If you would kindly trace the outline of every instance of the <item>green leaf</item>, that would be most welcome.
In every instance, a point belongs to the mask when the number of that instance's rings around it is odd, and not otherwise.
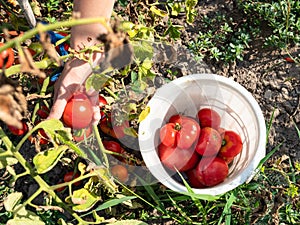
[[[63,155],[64,153],[68,148],[68,146],[64,145],[63,145],[49,149],[45,151],[40,152],[33,158],[33,162],[37,171],[38,174],[42,174],[47,172],[53,168],[57,163]]]
[[[72,202],[77,205],[72,207],[74,211],[79,212],[84,212],[89,210],[102,198],[99,196],[97,196],[86,189],[84,188],[74,191],[71,197]]]
[[[16,206],[20,201],[22,197],[23,196],[21,192],[14,192],[10,194],[9,194],[4,201],[4,206],[6,210],[7,211],[12,212]]]
[[[152,57],[153,59],[154,49],[152,43],[148,41],[132,41],[132,45],[134,50],[134,55],[136,59],[141,62],[143,61],[147,58],[151,59]]]
[[[9,220],[6,224],[9,225],[33,225],[31,224],[40,225],[45,225],[45,223],[41,220],[39,216],[38,216],[33,212],[29,210],[28,211],[25,207],[21,207],[17,212],[14,218],[14,219]],[[19,204],[18,206],[20,206]]]
[[[165,35],[169,34],[171,38],[176,39],[180,38],[181,33],[180,30],[183,29],[183,26],[179,25],[176,25],[170,24],[168,28],[165,33]]]
[[[122,220],[120,221],[115,222],[111,223],[108,224],[112,225],[148,225],[148,224],[142,221],[136,220]]]
[[[127,196],[117,199],[112,199],[108,201],[105,202],[99,206],[94,210],[98,211],[103,210],[117,205],[123,203],[123,202],[131,200],[137,198],[134,196]]]
[[[105,85],[110,79],[111,81],[111,77],[103,73],[99,74],[97,73],[95,73],[90,76],[89,77],[86,81],[86,89],[88,90],[92,88],[96,90],[96,91],[100,91]]]
[[[0,169],[3,169],[7,167],[8,166],[14,165],[18,163],[18,161],[15,157],[11,156],[6,156],[8,155],[2,156],[1,157],[1,153],[7,152],[3,150],[0,150]]]

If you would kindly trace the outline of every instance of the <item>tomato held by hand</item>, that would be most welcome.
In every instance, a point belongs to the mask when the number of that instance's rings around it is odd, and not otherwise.
[[[200,133],[200,127],[198,123],[193,119],[182,115],[177,115],[170,118],[169,123],[165,124],[160,130],[160,139],[162,144],[169,147],[173,146],[178,147],[183,149],[187,149],[191,147],[198,138]]]
[[[218,157],[207,157],[203,158],[202,158],[194,170],[195,176],[198,180],[201,183],[205,186],[211,187],[223,182],[228,175],[228,171],[229,171],[227,163],[222,159]]]
[[[9,48],[1,52],[0,53],[0,69],[4,68],[2,67],[9,68],[14,62],[14,53],[12,49],[13,48]],[[0,47],[4,46],[4,43],[0,42]]]
[[[224,134],[222,146],[219,153],[221,157],[227,158],[231,158],[234,157],[239,154],[242,150],[243,144],[241,138],[236,132],[232,131],[225,131]]]
[[[217,130],[220,126],[221,122],[221,118],[220,116],[215,110],[207,108],[202,108],[204,109],[199,110],[197,116],[199,120],[200,126],[202,128],[207,127],[211,127]]]
[[[177,147],[167,146],[160,144],[158,147],[158,151],[159,157],[163,165],[167,167],[172,170],[185,171],[186,171],[192,168],[196,165],[199,160],[199,156],[198,155],[194,150],[193,148],[189,148],[181,149]]]
[[[201,129],[201,132],[197,143],[195,149],[200,155],[205,156],[212,156],[217,155],[220,149],[222,144],[222,140],[221,136],[218,131],[210,127],[206,127]]]
[[[66,125],[66,126],[70,127],[74,129],[80,129],[85,128],[89,126],[92,120],[93,114],[92,105],[90,101],[86,95],[82,93],[75,93],[67,103],[62,117],[63,121]]]

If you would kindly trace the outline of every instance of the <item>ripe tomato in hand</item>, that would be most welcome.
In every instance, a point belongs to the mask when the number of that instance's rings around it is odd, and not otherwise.
[[[178,147],[170,146],[166,146],[162,144],[161,143],[158,147],[158,154],[160,159],[163,164],[164,165],[170,169],[173,170],[177,169],[179,171],[186,171],[192,168],[196,165],[199,160],[199,155],[195,152],[193,148],[189,148],[181,149]]]
[[[80,129],[85,128],[89,126],[92,120],[93,114],[92,105],[90,101],[86,95],[82,93],[75,93],[67,103],[62,117],[63,121],[66,125],[66,126],[70,127],[74,129]]]
[[[218,157],[203,157],[198,164],[194,169],[195,176],[198,180],[201,183],[205,186],[211,187],[223,182],[228,175],[228,171],[229,171],[227,163],[222,159]]]
[[[218,131],[210,127],[206,127],[201,129],[200,135],[197,143],[195,149],[200,155],[205,156],[212,156],[217,155],[221,147],[222,143],[222,139]]]
[[[236,132],[232,131],[225,131],[224,134],[222,146],[219,153],[221,157],[227,158],[231,158],[234,157],[239,154],[242,150],[243,144],[241,138]]]
[[[169,123],[165,124],[160,130],[160,139],[162,144],[169,147],[173,146],[178,147],[184,149],[190,148],[198,138],[200,133],[200,127],[198,123],[193,119],[182,115],[176,115],[172,117],[171,117],[169,121]]]
[[[211,127],[217,130],[220,126],[221,122],[221,118],[220,116],[215,110],[207,108],[202,108],[204,109],[199,110],[197,116],[198,120],[199,118],[200,127],[202,128],[207,127]]]
[[[22,128],[20,129],[14,126],[8,125],[7,126],[11,133],[17,136],[20,136],[25,134],[26,132],[27,134],[28,128],[27,124],[23,121],[22,122]]]
[[[4,68],[2,67],[9,68],[14,62],[14,53],[12,49],[13,48],[9,48],[1,52],[0,53],[0,69]],[[4,46],[4,43],[0,42],[0,47]]]

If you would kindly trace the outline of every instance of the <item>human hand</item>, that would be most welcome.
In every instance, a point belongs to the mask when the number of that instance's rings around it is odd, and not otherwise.
[[[99,95],[98,91],[92,90],[86,90],[84,86],[87,78],[92,73],[92,69],[95,64],[99,63],[102,59],[102,53],[94,53],[93,66],[89,63],[76,58],[72,59],[71,61],[67,62],[62,73],[59,78],[56,82],[54,88],[54,93],[53,100],[54,102],[49,115],[48,119],[54,118],[59,119],[62,117],[65,107],[68,101],[72,96],[75,92],[79,91],[85,93],[88,97],[91,102],[92,106],[93,113],[92,124],[97,124],[101,118],[99,106]]]

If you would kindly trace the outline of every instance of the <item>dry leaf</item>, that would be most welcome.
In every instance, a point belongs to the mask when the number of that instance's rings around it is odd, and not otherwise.
[[[26,99],[22,92],[22,88],[16,83],[8,78],[2,74],[0,76],[0,119],[7,124],[13,126],[15,126],[21,129],[22,125],[21,121],[25,114],[27,110],[27,104]]]
[[[45,73],[40,70],[34,63],[32,56],[27,48],[22,48],[23,52],[20,52],[19,50],[19,58],[21,66],[21,72],[29,73],[37,76],[40,78],[44,78],[46,77]]]
[[[111,66],[114,68],[118,69],[130,64],[133,58],[133,49],[129,42],[129,40],[125,33],[122,31],[118,30],[119,25],[120,24],[116,22],[113,27],[113,31],[106,34],[103,34],[98,37],[98,41],[99,40],[104,43],[105,53],[105,58],[103,62],[102,62],[100,66],[102,71],[110,67]]]
[[[40,37],[40,41],[43,47],[47,54],[50,58],[51,59],[59,65],[57,66],[61,66],[61,61],[55,48],[51,43],[51,39],[48,33],[44,32],[39,32]]]

